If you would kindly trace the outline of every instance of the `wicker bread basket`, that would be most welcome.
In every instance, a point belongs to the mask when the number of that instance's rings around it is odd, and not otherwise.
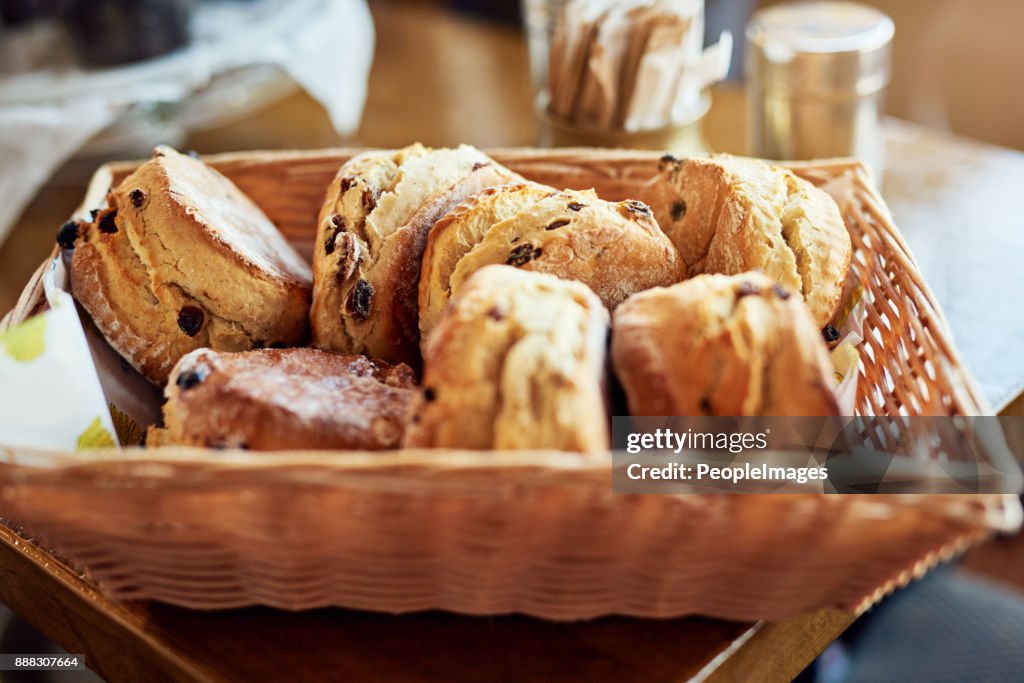
[[[1020,525],[1020,506],[1015,497],[999,495],[612,495],[610,457],[541,452],[249,453],[170,448],[123,451],[120,456],[20,451],[0,446],[0,513],[52,546],[117,599],[154,599],[194,608],[227,608],[259,603],[294,610],[332,605],[395,612],[438,608],[474,614],[520,612],[555,619],[574,619],[614,613],[653,617],[700,614],[740,620],[773,619],[820,608],[864,609],[887,592],[980,538]],[[816,183],[844,188],[843,213],[854,244],[853,266],[868,302],[856,410],[863,415],[981,415],[988,411],[960,363],[944,319],[882,202],[858,163],[838,162],[793,165],[794,171]],[[256,201],[292,242],[309,255],[323,190],[352,150],[217,155],[208,159]],[[607,199],[655,197],[658,153],[581,150],[498,150],[492,156],[527,177],[559,187],[595,188]],[[106,165],[95,175],[82,209],[89,210],[136,165]],[[41,269],[5,322],[17,322],[42,309]]]

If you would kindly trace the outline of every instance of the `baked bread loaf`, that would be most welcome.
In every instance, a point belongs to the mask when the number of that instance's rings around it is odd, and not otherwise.
[[[160,146],[153,156],[107,195],[107,204],[77,236],[70,272],[73,293],[115,350],[152,382],[162,384],[179,358],[200,346],[232,351],[275,345],[295,346],[308,340],[308,309],[311,293],[311,270],[256,205],[221,174],[197,160]]]
[[[416,393],[414,373],[405,365],[392,366],[360,356],[347,356],[306,348],[295,348],[226,353],[203,349],[188,354],[177,363],[165,390],[164,429],[150,429],[147,445],[179,444],[188,446],[264,450],[301,449],[392,449],[401,446],[410,402]]]
[[[582,282],[595,292],[607,308],[613,309],[631,294],[656,286],[673,284],[682,277],[682,263],[675,248],[661,230],[647,205],[635,200],[613,203],[602,200],[592,191],[551,191],[538,198],[539,189],[508,186],[493,191],[497,194],[463,205],[437,223],[431,233],[420,282],[421,334],[427,336],[449,297],[457,293],[471,275],[487,265],[504,264]],[[479,228],[493,217],[499,220],[484,231]],[[493,209],[499,198],[505,197],[499,211]],[[476,238],[475,246],[467,243]]]
[[[701,275],[668,288],[653,289],[631,297],[616,310],[613,319],[612,354],[614,369],[627,397],[630,414],[641,416],[823,416],[839,414],[832,365],[822,335],[804,303],[770,278],[756,271],[737,275]]]
[[[419,365],[418,288],[421,261],[430,227],[455,205],[491,186],[522,180],[472,146],[432,150],[418,144],[395,151],[374,151],[361,154],[342,166],[331,185],[320,214],[314,258],[314,293],[310,316],[314,346],[346,353],[361,353],[391,362]]]
[[[587,452],[608,450],[609,442],[604,382],[608,313],[594,293],[580,283],[500,265],[482,268],[470,278],[444,314],[425,345],[423,387],[414,409],[406,440],[406,446],[478,449],[552,449]]]
[[[787,170],[758,160],[721,155],[710,158],[662,159],[662,168],[681,197],[670,211],[671,220],[662,225],[682,256],[689,276],[705,273],[736,274],[758,269],[803,298],[819,328],[829,323],[838,308],[851,259],[851,241],[835,201],[825,192]]]
[[[429,234],[422,262],[419,290],[419,324],[421,336],[421,347],[425,345],[426,335],[434,326],[444,310],[451,295],[449,287],[451,277],[459,261],[481,241],[493,225],[504,221],[556,191],[549,186],[528,182],[509,184],[490,188],[457,206],[435,223]]]

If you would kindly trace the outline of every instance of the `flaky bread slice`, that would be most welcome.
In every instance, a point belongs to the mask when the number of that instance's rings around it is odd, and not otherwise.
[[[406,446],[481,449],[552,449],[587,452],[608,450],[609,444],[604,382],[608,313],[598,298],[585,285],[543,274],[526,272],[507,266],[490,266],[477,271],[446,310],[428,340],[424,356],[423,392],[415,408],[406,439]]]
[[[721,155],[709,158],[663,159],[663,168],[681,199],[672,213],[672,221],[662,226],[682,256],[689,276],[705,273],[735,274],[758,269],[803,298],[820,328],[831,320],[839,305],[852,255],[851,241],[835,201],[825,192],[787,170],[759,160]]]

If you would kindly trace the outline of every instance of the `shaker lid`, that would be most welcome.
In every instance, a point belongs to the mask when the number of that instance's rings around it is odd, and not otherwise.
[[[894,22],[884,13],[874,8],[853,2],[814,1],[786,3],[769,7],[756,12],[746,27],[747,51],[747,78],[765,88],[786,88],[793,94],[818,95],[862,95],[877,91],[888,83],[890,75],[890,47],[894,32]]]

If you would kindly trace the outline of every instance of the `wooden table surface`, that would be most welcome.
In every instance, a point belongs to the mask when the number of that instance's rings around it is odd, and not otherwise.
[[[654,620],[610,618],[575,624],[548,623],[523,617],[472,618],[432,612],[398,617],[340,610],[324,610],[295,614],[259,608],[205,613],[146,603],[114,604],[61,561],[19,536],[11,527],[0,525],[0,600],[70,652],[86,654],[88,665],[110,680],[312,680],[535,681],[554,680],[677,681],[790,680],[853,621],[849,615],[827,611],[770,624],[741,624],[701,618]],[[535,135],[524,45],[517,31],[450,16],[428,5],[382,1],[372,4],[379,38],[363,126],[355,140],[339,140],[319,106],[300,92],[231,127],[194,134],[187,147],[204,152],[251,148],[311,148],[336,145],[396,146],[416,140],[439,146],[467,142],[483,147],[533,144]],[[0,311],[10,308],[26,280],[51,247],[54,232],[81,198],[88,169],[71,166],[58,175],[31,205],[0,251]],[[744,151],[742,93],[729,87],[717,89],[705,132],[716,151]]]
[[[553,623],[517,616],[478,618],[436,612],[397,616],[333,609],[291,613],[262,608],[206,612],[191,611],[154,603],[112,604],[64,564],[0,524],[0,600],[71,653],[85,654],[88,665],[110,681],[410,681],[558,681],[675,682],[695,679],[715,681],[779,681],[792,679],[852,621],[849,615],[832,612],[812,614],[772,624],[749,625],[702,618],[659,620],[608,618],[578,623]]]

